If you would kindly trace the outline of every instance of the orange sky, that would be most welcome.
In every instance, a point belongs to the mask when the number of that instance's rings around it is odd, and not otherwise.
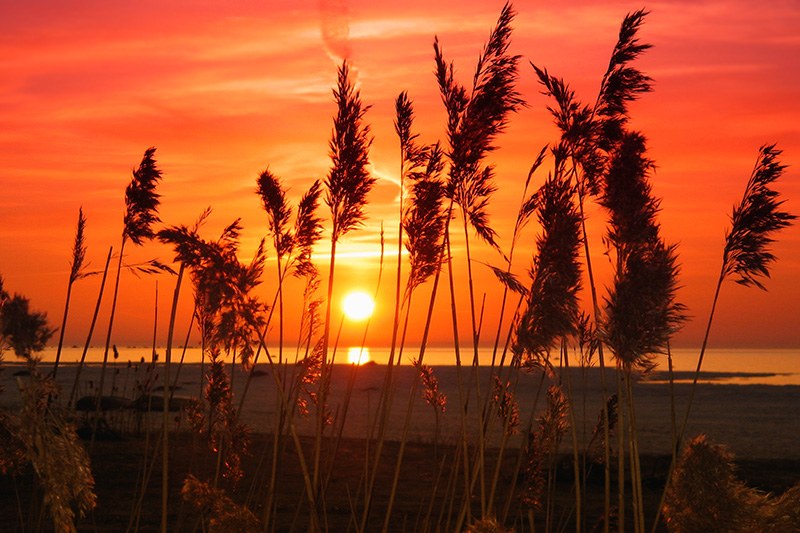
[[[109,246],[119,247],[126,186],[145,149],[153,145],[163,173],[161,218],[168,224],[190,224],[207,205],[215,209],[203,233],[210,238],[238,216],[244,225],[243,256],[250,257],[267,224],[254,191],[256,175],[267,167],[285,180],[294,203],[314,178],[324,178],[330,166],[327,146],[335,108],[331,93],[340,57],[351,58],[375,139],[371,153],[372,171],[379,179],[370,197],[365,228],[344,237],[336,284],[341,293],[354,287],[374,292],[380,225],[387,227],[387,251],[396,250],[398,147],[392,124],[394,98],[405,89],[415,103],[418,130],[426,143],[443,138],[445,116],[434,78],[432,43],[435,33],[465,84],[504,2],[482,0],[385,2],[333,0],[319,2],[152,1],[130,2],[50,1],[4,6],[0,26],[0,269],[7,290],[24,294],[58,326],[61,320],[75,223],[80,205],[88,218],[89,261],[101,269]],[[653,192],[663,198],[661,219],[666,239],[679,244],[683,286],[679,297],[694,318],[676,340],[682,346],[698,345],[711,302],[731,206],[739,200],[761,144],[777,142],[790,169],[778,185],[791,212],[800,213],[800,35],[800,9],[792,2],[715,1],[651,2],[641,38],[654,45],[638,65],[655,80],[655,91],[632,106],[633,126],[645,132],[658,167]],[[523,56],[519,88],[530,106],[514,115],[493,156],[499,188],[491,203],[492,223],[507,247],[525,175],[540,147],[556,138],[529,60],[568,80],[583,100],[593,102],[622,18],[642,3],[585,1],[518,3],[512,50]],[[768,294],[731,283],[724,285],[711,342],[712,346],[799,347],[800,229],[796,225],[780,235]],[[124,272],[114,339],[117,344],[148,344],[152,334],[155,284],[159,278],[159,340],[163,344],[174,281],[167,276],[139,278]],[[66,343],[83,344],[99,284],[97,277],[76,283]],[[385,344],[391,320],[393,257],[389,257],[368,344]],[[481,265],[476,265],[478,298],[487,293],[484,339],[493,338],[499,289]],[[140,250],[128,245],[129,261],[172,257],[168,249],[149,244]],[[435,342],[453,341],[443,286]],[[596,263],[602,263],[603,213],[590,211]],[[343,342],[359,342],[363,327],[347,324]],[[93,344],[103,344],[110,295]],[[262,293],[270,301],[276,274],[268,269]],[[478,250],[478,258],[501,266],[498,256],[487,250]],[[530,264],[530,251],[517,251],[519,272]],[[531,246],[538,227],[530,225],[522,241]],[[328,241],[322,241],[319,262],[323,268]],[[464,307],[461,329],[468,332],[468,313]],[[463,254],[456,266],[463,287]],[[188,296],[181,315],[188,320]]]

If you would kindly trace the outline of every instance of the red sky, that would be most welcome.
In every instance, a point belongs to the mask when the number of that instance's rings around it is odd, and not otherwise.
[[[433,74],[432,37],[438,35],[447,58],[455,61],[461,81],[468,84],[477,56],[504,3],[497,1],[300,1],[106,2],[70,0],[4,5],[0,25],[0,266],[6,289],[30,297],[35,308],[46,311],[53,326],[60,324],[77,212],[82,205],[88,220],[89,259],[93,268],[102,268],[109,246],[119,247],[126,186],[145,149],[153,145],[163,173],[161,218],[168,224],[191,224],[207,205],[215,209],[203,233],[211,238],[238,216],[244,225],[243,256],[250,257],[267,224],[254,191],[256,175],[267,167],[285,180],[294,203],[315,178],[324,178],[330,166],[327,146],[335,108],[331,93],[341,56],[352,61],[375,139],[371,153],[372,171],[379,180],[371,196],[365,228],[344,237],[336,284],[341,293],[352,288],[375,289],[380,225],[387,227],[387,250],[396,250],[398,147],[392,124],[394,99],[404,89],[415,103],[418,130],[425,143],[444,138],[445,116]],[[491,201],[492,224],[507,247],[526,172],[542,145],[557,139],[529,61],[569,81],[583,101],[593,102],[623,15],[644,6],[650,11],[640,37],[654,45],[638,65],[655,80],[654,91],[632,106],[632,126],[645,132],[658,169],[653,178],[654,193],[663,199],[661,220],[666,239],[678,243],[682,269],[680,298],[694,318],[675,341],[684,347],[698,344],[711,303],[730,209],[740,198],[761,144],[777,143],[790,170],[778,184],[790,211],[800,214],[800,33],[800,10],[794,1],[718,1],[680,2],[518,2],[512,50],[522,56],[519,88],[530,106],[514,115],[493,156],[499,189]],[[800,348],[800,229],[796,225],[780,235],[768,293],[727,283],[723,288],[711,345]],[[114,343],[146,345],[151,337],[156,278],[159,282],[159,337],[163,344],[174,280],[167,277],[138,277],[123,272]],[[99,276],[76,283],[66,343],[83,344],[99,284]],[[395,258],[388,255],[382,292],[368,338],[370,345],[387,343]],[[478,299],[487,293],[484,339],[494,336],[499,288],[476,263]],[[441,343],[453,341],[443,286],[434,340]],[[595,262],[603,264],[603,213],[590,211]],[[140,250],[129,245],[130,261],[172,257],[168,249],[149,244]],[[104,306],[94,343],[103,344],[110,296]],[[273,298],[275,271],[268,270],[262,291],[265,301]],[[347,343],[362,337],[362,326],[346,325]],[[520,273],[530,264],[530,251],[517,251]],[[497,255],[482,249],[478,258],[500,266]],[[531,247],[538,228],[531,224],[522,240]],[[463,254],[457,258],[458,285],[463,287]],[[326,266],[326,239],[320,247],[319,266]],[[468,313],[464,307],[462,331],[467,331]],[[187,296],[181,314],[189,319]]]

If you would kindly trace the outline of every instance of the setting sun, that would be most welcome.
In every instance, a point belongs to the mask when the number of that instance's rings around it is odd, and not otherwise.
[[[371,296],[361,291],[350,292],[344,299],[343,304],[344,313],[350,320],[362,320],[371,316],[373,312],[375,304]]]
[[[362,365],[370,361],[370,356],[369,349],[364,347],[350,347],[348,351],[348,363]]]

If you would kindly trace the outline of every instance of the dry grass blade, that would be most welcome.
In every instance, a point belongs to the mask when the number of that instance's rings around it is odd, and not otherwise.
[[[514,273],[486,264],[490,269],[500,283],[509,290],[523,296],[528,294],[528,289],[522,283]]]
[[[138,245],[143,244],[144,240],[155,237],[152,225],[160,221],[158,214],[159,200],[160,196],[155,190],[158,183],[161,179],[161,171],[157,169],[154,157],[155,147],[150,147],[145,153],[139,167],[133,171],[133,177],[126,189],[125,197],[126,211],[124,218],[124,227],[123,236]]]
[[[779,193],[770,188],[771,184],[782,175],[786,167],[777,161],[782,152],[773,145],[765,145],[760,148],[757,162],[748,181],[742,201],[733,209],[731,230],[727,233],[723,257],[723,276],[737,276],[736,282],[747,286],[752,285],[765,289],[758,277],[769,278],[769,265],[775,261],[775,257],[768,249],[774,241],[772,235],[789,225],[797,217],[780,209],[784,202],[778,200]]]
[[[334,122],[333,137],[330,142],[330,153],[333,165],[326,179],[328,190],[325,201],[332,211],[332,240],[337,241],[346,233],[361,224],[364,215],[363,211],[367,195],[372,188],[376,180],[367,170],[368,160],[368,151],[372,141],[369,126],[363,123],[364,115],[368,108],[362,105],[359,91],[355,90],[349,75],[350,69],[346,60],[338,70],[338,84],[334,94],[338,109]]]

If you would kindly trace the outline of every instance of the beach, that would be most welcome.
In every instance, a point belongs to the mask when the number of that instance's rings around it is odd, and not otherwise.
[[[758,377],[742,375],[709,373],[700,382],[685,439],[701,434],[729,449],[736,457],[739,476],[750,486],[769,493],[780,494],[800,479],[800,386],[760,384]],[[160,412],[152,414],[150,422],[129,410],[106,413],[113,431],[99,438],[90,456],[98,500],[94,514],[78,522],[80,531],[122,531],[138,516],[140,531],[156,531],[160,522]],[[414,399],[390,531],[416,531],[437,523],[447,532],[457,517],[442,511],[449,490],[464,491],[446,484],[459,450],[461,423],[457,366],[438,366],[433,370],[448,401],[435,433],[437,415],[418,390]],[[329,405],[334,423],[323,439],[323,465],[328,465],[331,479],[324,498],[330,531],[345,531],[351,519],[351,509],[362,507],[363,472],[374,467],[377,429],[372,426],[386,367],[370,363],[362,366],[334,365]],[[268,366],[257,366],[241,409],[241,419],[252,435],[242,464],[243,478],[236,486],[224,480],[219,483],[232,500],[262,514],[269,483],[266,477],[273,446],[277,403],[275,381]],[[656,510],[670,461],[671,419],[670,384],[663,373],[652,374],[634,383],[645,502],[650,517]],[[176,411],[170,436],[170,522],[172,531],[194,531],[201,512],[182,499],[180,490],[188,474],[207,480],[215,478],[215,457],[206,443],[191,433],[184,416]],[[522,374],[514,393],[519,410],[520,430],[509,439],[499,473],[497,501],[510,497],[512,512],[519,504],[513,495],[514,471],[523,432],[540,417],[547,386],[566,381],[565,371],[557,369],[550,373]],[[375,486],[374,512],[369,519],[370,528],[381,528],[408,409],[408,399],[416,371],[406,364],[399,369]],[[307,510],[297,514],[298,504],[305,497],[303,477],[295,445],[285,431],[278,443],[282,451],[274,516],[276,531],[306,530]],[[574,369],[568,374],[575,405],[579,447],[585,446],[597,421],[601,395],[598,369]],[[37,511],[30,467],[15,477],[5,476],[0,484],[1,524],[30,524],[30,513]],[[558,448],[559,458],[555,463],[552,520],[573,521],[571,439],[566,437]],[[147,366],[128,362],[109,366],[105,389],[132,398],[141,390]],[[489,394],[488,369],[482,368],[477,379],[470,379],[470,367],[460,368],[470,396],[466,416],[469,432],[480,426],[475,406]],[[26,379],[23,365],[6,362],[1,378],[6,390],[0,397],[0,406],[12,413],[19,407],[18,383]],[[585,520],[602,514],[603,488],[602,465],[593,466],[585,481]],[[176,397],[185,398],[200,395],[200,363],[187,363],[178,373]],[[294,421],[306,458],[313,455],[315,423],[313,412],[308,420],[296,414]],[[99,379],[99,365],[93,363],[83,368],[77,397],[90,392]],[[689,388],[685,371],[675,375],[675,411],[681,417]],[[77,364],[61,364],[58,374],[64,404],[73,384]],[[495,429],[486,452],[487,472],[493,471],[502,434]],[[234,403],[238,406],[248,375],[237,366],[232,375]],[[135,511],[143,471],[153,472],[139,512]],[[344,424],[344,398],[350,377],[354,385]],[[150,375],[157,387],[163,378],[163,366],[157,365]],[[331,434],[341,423],[344,439],[337,445]],[[286,365],[280,375],[286,380],[291,376],[293,365]],[[474,487],[476,503],[481,489]],[[78,413],[77,424],[87,415]]]

